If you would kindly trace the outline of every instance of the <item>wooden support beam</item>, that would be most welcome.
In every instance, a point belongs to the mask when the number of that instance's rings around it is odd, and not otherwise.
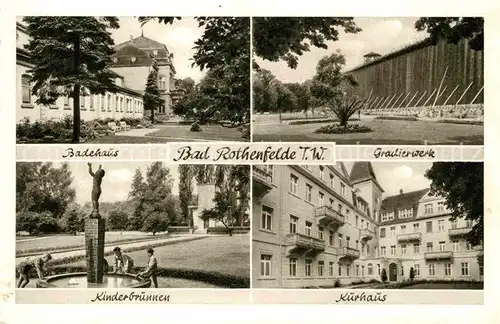
[[[484,87],[484,84],[470,103],[469,105],[472,105],[482,91]]]
[[[440,96],[436,96],[435,103],[436,103],[439,98],[444,94],[447,89],[447,86],[445,86],[443,90],[439,95]],[[431,106],[434,107],[434,106],[435,105]]]
[[[467,92],[472,85],[473,83],[472,81],[462,94],[459,98],[455,104],[455,106],[457,106]]]
[[[434,90],[426,101],[424,102],[423,107],[425,107],[428,102],[429,102],[433,95],[436,91],[438,89],[434,89]]]
[[[443,106],[446,106],[447,103],[452,96],[458,88],[459,86],[458,84],[453,90],[449,96],[447,98],[443,104]]]
[[[448,66],[447,66],[444,73],[442,78],[436,95],[436,99],[434,101],[432,106],[434,107],[437,101],[441,94],[440,93],[441,88],[445,78],[446,74],[447,74]]]
[[[379,96],[377,96],[373,98],[367,105],[367,110],[372,108],[373,104],[376,103],[379,98]]]
[[[377,108],[377,109],[381,109],[383,107],[390,97],[390,94]]]
[[[405,109],[406,107],[407,109],[413,100],[417,95],[419,91],[418,90],[410,100],[406,106],[405,105]]]
[[[404,93],[404,92],[400,94],[400,96],[395,100],[398,101],[399,100]],[[391,100],[387,105],[388,109],[389,107],[392,102],[392,98]]]
[[[407,94],[400,103],[401,104],[403,103],[410,94],[410,92],[408,93]],[[398,108],[397,106],[397,102],[395,102],[394,106],[391,108]]]
[[[423,98],[427,92],[427,90],[424,91],[424,92],[417,102],[416,102],[414,107],[418,107],[418,103],[420,103],[420,102]]]

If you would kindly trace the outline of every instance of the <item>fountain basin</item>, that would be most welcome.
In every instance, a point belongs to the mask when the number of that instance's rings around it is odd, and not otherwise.
[[[102,283],[87,283],[87,272],[77,272],[75,273],[70,273],[60,274],[48,277],[47,277],[45,282],[38,280],[36,284],[36,288],[115,288],[149,288],[152,284],[150,279],[139,280],[135,275],[127,274],[105,274]]]

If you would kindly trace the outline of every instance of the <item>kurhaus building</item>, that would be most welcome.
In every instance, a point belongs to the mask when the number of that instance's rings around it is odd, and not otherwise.
[[[159,68],[159,86],[162,98],[164,103],[158,112],[171,115],[172,97],[177,98],[174,83],[175,69],[171,60],[173,55],[167,51],[166,46],[141,35],[141,36],[124,43],[114,46],[115,52],[111,58],[112,64],[109,68],[116,74],[115,83],[118,87],[118,92],[101,95],[80,96],[81,119],[86,120],[111,118],[120,119],[124,117],[133,118],[144,118],[143,95],[148,74],[152,64],[152,57],[156,57]],[[29,36],[25,27],[22,23],[16,22],[16,84],[17,94],[16,98],[17,110],[16,116],[18,121],[27,117],[32,121],[43,119],[60,119],[73,114],[73,99],[67,97],[59,98],[55,104],[48,106],[35,104],[36,98],[32,93],[32,85],[28,71],[33,67],[29,52],[24,49],[24,45],[29,42]]]
[[[382,269],[386,270],[388,281],[398,281],[409,279],[410,267],[414,269],[416,278],[482,280],[482,247],[472,247],[464,238],[473,225],[460,219],[456,222],[450,222],[450,213],[443,204],[443,198],[429,196],[429,189],[416,191],[383,198],[384,191],[377,179],[370,162],[355,162],[350,175],[343,164],[316,166],[281,165],[253,167],[253,224],[252,228],[253,246],[253,288],[266,288],[332,287],[337,279],[343,285],[358,281],[381,280]]]

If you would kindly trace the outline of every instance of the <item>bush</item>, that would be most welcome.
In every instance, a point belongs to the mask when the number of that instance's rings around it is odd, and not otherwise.
[[[334,284],[334,288],[339,288],[341,285],[339,280],[337,280],[339,279],[335,280]]]
[[[167,231],[169,232],[167,233],[190,233],[190,232],[192,229],[192,227],[186,226],[170,226],[172,227],[168,227]]]
[[[251,133],[250,130],[250,125],[248,124],[246,125],[241,125],[239,129],[242,134],[242,138],[248,140],[250,140]]]
[[[138,118],[124,117],[119,120],[124,122],[131,127],[135,128],[139,125],[143,123],[143,118]]]
[[[381,279],[384,284],[386,282],[388,278],[387,279],[387,274],[385,268],[383,268],[381,274]]]
[[[315,131],[315,133],[334,134],[360,133],[365,133],[372,132],[371,128],[367,126],[355,125],[348,125],[345,127],[338,124],[330,124],[332,125],[327,125],[320,128]]]
[[[16,214],[16,231],[25,231],[32,235],[36,235],[40,233],[56,233],[60,230],[58,222],[50,212],[44,212],[40,213],[28,211],[21,211]]]
[[[195,122],[191,124],[190,131],[195,132],[201,132],[202,130],[198,123],[199,122]]]
[[[409,275],[410,281],[413,281],[415,276],[415,272],[413,267],[410,267],[410,271]]]
[[[418,121],[419,119],[413,116],[379,116],[374,119],[387,120],[394,120],[411,121]]]
[[[297,120],[290,122],[289,121],[289,125],[301,125],[305,124],[324,123],[329,122],[333,123],[334,122],[338,122],[338,119],[315,119],[313,120]],[[349,121],[359,121],[359,119],[357,118],[352,118],[354,119],[349,119]]]

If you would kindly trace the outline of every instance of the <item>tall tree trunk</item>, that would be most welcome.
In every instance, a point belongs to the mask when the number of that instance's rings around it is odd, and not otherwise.
[[[80,85],[74,85],[73,94],[73,134],[72,143],[79,143],[80,139],[80,123],[81,119],[80,114]],[[74,45],[74,70],[75,74],[79,74],[80,56],[80,40],[77,35]]]
[[[155,108],[153,108],[155,107],[151,108],[151,123],[154,124],[154,114]]]

